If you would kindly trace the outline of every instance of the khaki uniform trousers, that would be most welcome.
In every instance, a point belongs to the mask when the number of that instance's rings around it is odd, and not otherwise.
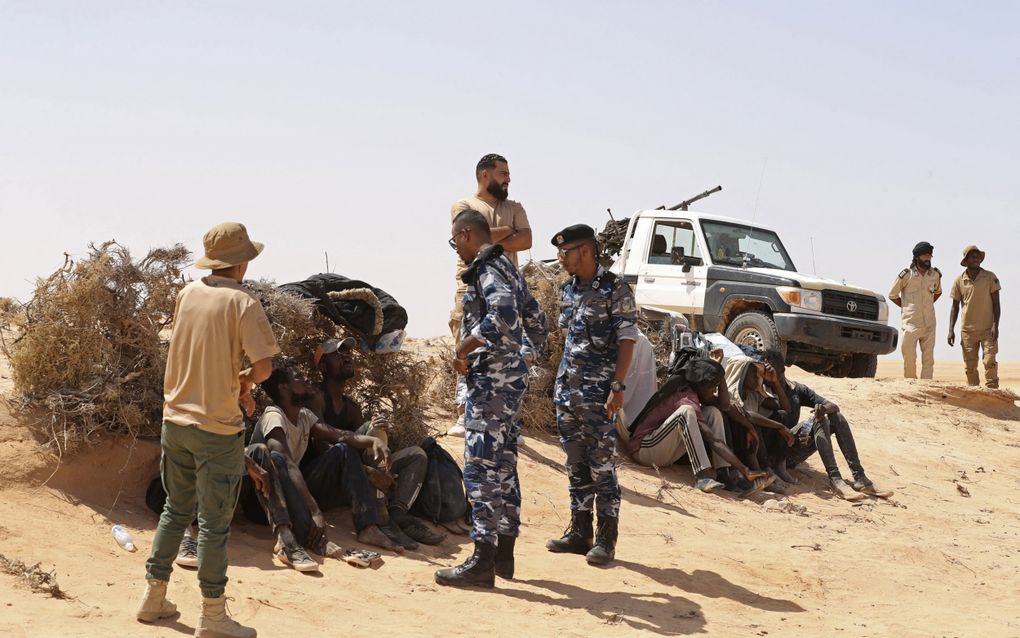
[[[916,366],[917,346],[920,345],[922,363],[920,379],[933,379],[934,354],[936,327],[934,321],[931,324],[925,327],[916,327],[904,328],[901,346],[905,378],[916,378]]]
[[[978,369],[979,350],[983,352],[983,361],[985,372],[985,382],[987,387],[998,388],[998,377],[996,356],[998,349],[997,340],[991,340],[991,330],[984,330],[980,331],[961,331],[961,343],[968,385],[980,385]]]

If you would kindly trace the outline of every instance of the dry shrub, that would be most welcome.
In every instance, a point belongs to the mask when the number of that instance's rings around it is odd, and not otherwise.
[[[563,353],[564,339],[556,324],[560,312],[561,286],[567,280],[568,276],[557,263],[548,264],[536,261],[531,261],[523,266],[521,272],[525,279],[532,294],[539,303],[548,320],[550,328],[545,350],[545,356],[529,370],[529,387],[522,406],[523,425],[526,429],[533,430],[555,431],[555,409],[552,402],[555,378]]]
[[[449,338],[441,338],[437,340],[428,340],[418,355],[428,364],[431,373],[431,377],[427,392],[432,405],[436,408],[447,413],[454,413],[456,401],[456,388],[458,377],[452,367],[453,343]]]
[[[245,281],[244,285],[260,302],[264,309],[272,327],[283,356],[289,357],[300,363],[307,372],[311,373],[312,355],[316,346],[323,341],[335,336],[337,326],[316,311],[314,300],[279,289],[273,281],[263,279],[258,281]]]
[[[0,553],[0,571],[14,577],[19,581],[25,584],[31,591],[46,594],[54,598],[61,599],[67,598],[67,594],[58,585],[55,571],[47,572],[42,570],[39,563],[29,566],[19,560],[11,559]]]
[[[360,405],[367,419],[377,413],[386,416],[392,425],[390,439],[396,448],[419,443],[430,433],[425,419],[432,371],[428,363],[407,352],[385,353],[359,352],[355,355],[360,374],[348,393]],[[318,381],[321,377],[319,371],[314,368],[312,356],[317,345],[326,339],[352,336],[360,341],[360,337],[337,325],[316,310],[315,301],[277,288],[273,281],[262,280],[257,282],[247,280],[244,285],[260,300],[272,326],[283,355],[294,360],[307,378]],[[264,394],[259,401],[262,408],[269,403]],[[378,301],[370,291],[358,290],[359,294],[370,293],[378,308]]]
[[[366,418],[381,413],[391,423],[390,440],[395,449],[420,444],[424,438],[434,433],[427,420],[428,392],[434,369],[424,360],[407,351],[391,353],[359,353],[358,361],[360,373],[350,395],[363,407]]]
[[[167,350],[159,335],[172,319],[176,295],[185,283],[180,272],[191,256],[183,245],[151,250],[142,260],[134,261],[126,248],[111,240],[98,246],[90,243],[88,255],[77,262],[65,254],[65,264],[49,277],[38,280],[32,300],[20,308],[9,306],[3,316],[19,335],[0,344],[10,363],[15,386],[20,395],[14,403],[22,409],[42,409],[47,418],[45,427],[59,456],[83,443],[95,441],[100,433],[131,434],[157,434],[162,415],[162,384]]]
[[[181,272],[191,255],[183,245],[151,250],[141,261],[133,261],[127,249],[112,241],[89,247],[88,257],[76,262],[66,255],[64,266],[38,283],[32,300],[23,306],[11,300],[0,300],[0,326],[18,336],[10,338],[0,332],[0,347],[9,359],[16,388],[20,394],[13,403],[24,411],[42,409],[49,438],[60,456],[84,443],[96,442],[101,434],[158,435],[162,412],[166,343],[160,335],[172,320],[176,296],[185,283]],[[368,415],[379,412],[391,417],[395,444],[418,443],[427,433],[425,414],[432,371],[429,364],[405,352],[387,354],[361,353],[362,376],[351,391]],[[317,344],[328,338],[347,335],[317,311],[313,301],[279,290],[272,281],[245,281],[245,286],[262,303],[284,355],[295,359],[311,379],[319,378],[310,358]]]
[[[669,321],[658,319],[650,319],[639,311],[637,324],[639,328],[648,338],[653,345],[658,382],[660,386],[665,382],[667,367],[671,350],[671,331]]]

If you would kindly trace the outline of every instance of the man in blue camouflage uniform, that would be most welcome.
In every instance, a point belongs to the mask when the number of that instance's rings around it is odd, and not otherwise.
[[[450,243],[468,266],[461,277],[467,286],[463,299],[462,339],[456,348],[454,368],[465,377],[467,387],[464,484],[471,504],[474,554],[461,565],[436,572],[435,581],[441,585],[494,587],[494,575],[512,579],[514,566],[513,550],[519,530],[521,497],[517,468],[517,443],[520,426],[519,408],[527,387],[528,367],[544,346],[547,333],[546,318],[516,268],[503,254],[503,246],[492,244],[488,222],[478,211],[466,210],[454,219]]]
[[[565,345],[555,384],[554,401],[561,444],[565,452],[569,483],[571,523],[562,538],[548,541],[546,547],[553,552],[585,554],[588,564],[603,565],[614,559],[621,494],[616,474],[615,461],[617,437],[613,421],[624,402],[624,383],[638,334],[635,302],[629,286],[599,265],[594,229],[585,225],[574,225],[556,234],[551,242],[558,248],[559,264],[574,277],[564,285],[558,324],[565,332]],[[593,509],[598,511],[598,527],[593,539]]]

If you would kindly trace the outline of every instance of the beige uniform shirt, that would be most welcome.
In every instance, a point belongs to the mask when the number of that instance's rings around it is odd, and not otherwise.
[[[497,202],[495,208],[476,196],[470,196],[454,203],[451,209],[451,222],[461,212],[465,210],[474,210],[482,214],[486,219],[491,227],[499,227],[508,226],[515,230],[530,229],[530,225],[524,208],[519,202],[509,199]],[[467,288],[460,279],[460,274],[466,266],[458,257],[457,263],[456,280],[458,297]],[[515,267],[519,266],[517,252],[506,251],[505,254]]]
[[[992,301],[992,293],[999,291],[1001,286],[996,275],[990,271],[982,269],[972,281],[966,270],[956,278],[950,293],[951,298],[961,302],[962,307],[961,320],[961,330],[965,332],[974,332],[990,330],[994,321]]]
[[[200,429],[216,434],[233,435],[243,431],[243,417],[239,404],[240,383],[238,377],[245,355],[253,362],[276,355],[281,351],[260,302],[233,279],[210,275],[187,285],[177,297],[173,328],[169,346],[164,384],[163,421],[179,425],[197,425]]]
[[[941,272],[934,268],[929,269],[922,275],[914,266],[902,271],[894,282],[889,295],[889,299],[900,299],[902,307],[902,325],[905,330],[919,330],[933,328],[936,324],[934,304],[935,296],[941,295]]]

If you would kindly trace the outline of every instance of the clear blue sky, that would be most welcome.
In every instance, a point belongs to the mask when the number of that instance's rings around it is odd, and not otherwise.
[[[618,214],[677,201],[718,183],[725,188],[702,206],[704,211],[750,218],[779,230],[799,269],[812,271],[811,237],[818,273],[886,293],[917,240],[931,241],[948,290],[965,244],[980,244],[1004,286],[1001,360],[1019,359],[1020,271],[1009,258],[1020,235],[1018,161],[1020,145],[1020,3],[650,2],[381,3],[297,2],[0,2],[0,294],[27,299],[34,279],[62,264],[62,252],[82,253],[88,242],[114,238],[142,254],[147,248],[179,241],[200,252],[202,232],[219,221],[240,220],[268,247],[249,272],[285,283],[323,270],[326,251],[335,272],[370,281],[394,294],[409,309],[412,336],[445,335],[455,257],[446,244],[450,203],[474,190],[473,165],[482,154],[496,151],[510,158],[513,196],[526,206],[535,231],[535,259],[553,256],[548,237],[569,223],[603,224],[607,206]],[[959,357],[945,345],[949,296],[938,303],[939,358]]]

